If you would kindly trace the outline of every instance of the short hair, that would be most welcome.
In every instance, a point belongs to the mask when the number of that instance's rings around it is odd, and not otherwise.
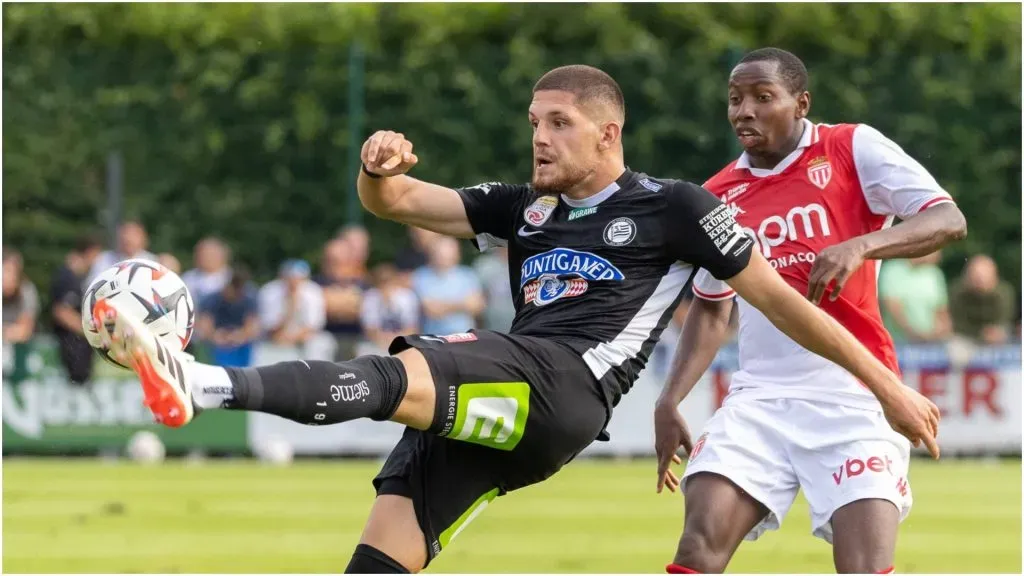
[[[625,104],[623,94],[619,85],[610,75],[595,67],[584,65],[567,65],[550,70],[539,79],[533,89],[534,93],[547,90],[568,92],[573,93],[578,103],[584,104],[595,102],[610,105],[619,117],[624,120],[625,116]]]
[[[98,249],[102,250],[104,248],[104,244],[97,234],[89,233],[79,236],[76,240],[74,246],[74,252],[78,254],[83,254],[93,249]]]
[[[777,71],[791,92],[795,94],[806,91],[808,86],[808,73],[805,65],[801,59],[792,53],[782,49],[771,47],[767,47],[752,51],[743,57],[737,64],[757,62],[775,62],[778,66]]]

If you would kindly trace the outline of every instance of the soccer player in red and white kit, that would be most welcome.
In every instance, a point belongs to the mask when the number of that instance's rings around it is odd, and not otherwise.
[[[912,500],[907,475],[910,443],[888,425],[878,401],[856,378],[832,362],[806,351],[771,325],[760,312],[739,299],[739,370],[732,377],[729,393],[694,444],[677,407],[707,369],[726,336],[734,292],[702,270],[693,281],[695,299],[686,319],[669,379],[655,410],[656,444],[659,460],[658,491],[680,485],[669,464],[680,447],[691,456],[681,483],[685,501],[684,530],[669,573],[723,572],[742,539],[756,540],[764,531],[778,528],[801,487],[810,505],[813,534],[832,544],[836,571],[843,573],[891,573],[899,522],[908,515]],[[948,194],[922,166],[875,129],[863,124],[816,124],[806,119],[811,103],[804,63],[790,52],[767,47],[747,54],[731,72],[728,89],[728,117],[745,151],[704,185],[731,207],[737,221],[780,275],[854,334],[888,367],[899,374],[893,342],[881,321],[876,288],[880,259],[920,257],[966,235],[965,219]]]

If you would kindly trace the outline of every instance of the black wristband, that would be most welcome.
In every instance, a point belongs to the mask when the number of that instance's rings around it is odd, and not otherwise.
[[[370,172],[367,168],[365,164],[361,164],[361,168],[363,173],[369,177],[373,179],[377,179],[382,178],[382,175],[377,174]]]

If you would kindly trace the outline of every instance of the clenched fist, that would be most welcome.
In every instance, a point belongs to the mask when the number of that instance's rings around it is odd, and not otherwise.
[[[417,156],[412,152],[413,144],[405,138],[403,134],[390,131],[377,131],[364,144],[361,151],[361,160],[367,171],[377,175],[385,177],[406,174],[418,161]]]

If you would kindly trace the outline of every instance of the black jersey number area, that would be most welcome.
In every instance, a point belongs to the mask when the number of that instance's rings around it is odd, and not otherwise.
[[[705,267],[718,279],[729,279],[748,265],[753,243],[739,228],[727,207],[702,187],[684,181],[656,179],[629,170],[605,189],[581,202],[557,195],[540,195],[529,186],[489,183],[456,190],[462,198],[479,247],[508,246],[509,270],[516,316],[510,333],[555,339],[566,343],[580,354],[593,374],[610,391],[613,404],[632,386],[696,270]]]

